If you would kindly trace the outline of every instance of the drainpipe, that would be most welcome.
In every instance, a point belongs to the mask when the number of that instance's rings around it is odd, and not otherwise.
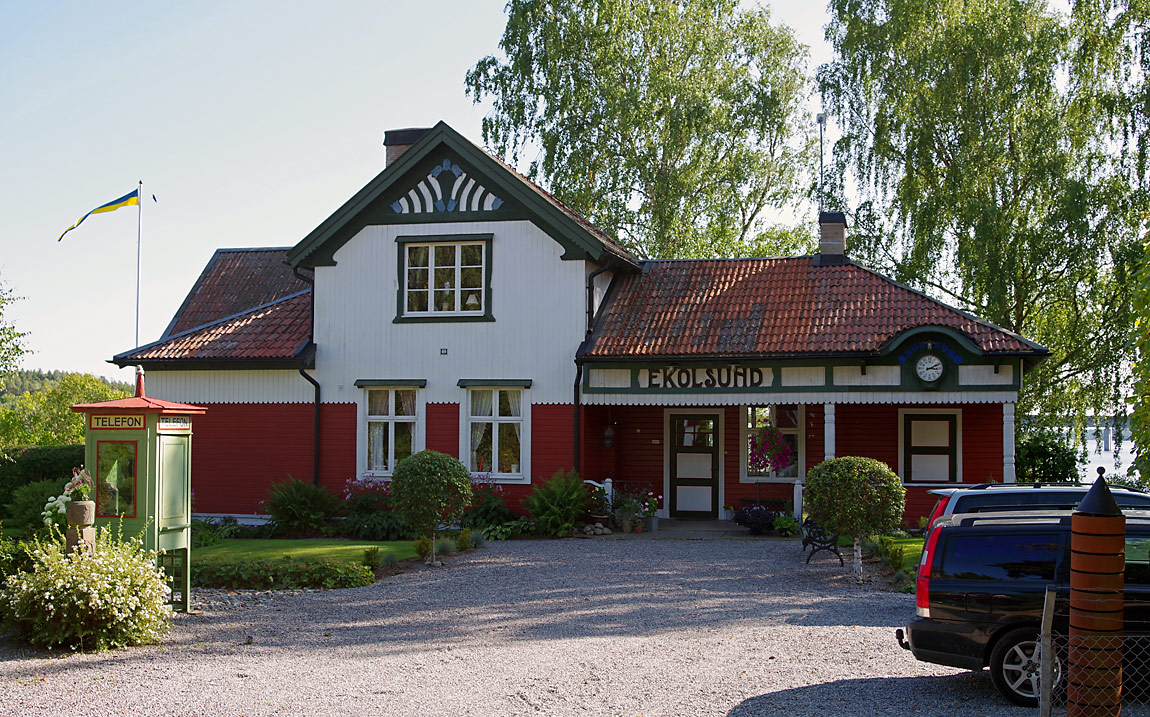
[[[298,368],[298,373],[314,387],[313,442],[313,483],[318,486],[320,482],[320,455],[321,413],[321,386],[315,379],[306,372],[305,362],[301,362]],[[310,304],[312,327],[308,340],[314,345],[315,298],[315,290],[314,275],[310,278],[304,275],[298,267],[293,267],[292,271],[296,278],[311,285]]]
[[[580,470],[580,463],[581,423],[580,419],[581,397],[580,386],[583,368],[580,362],[576,360],[577,371],[573,387],[573,401],[574,411],[573,415],[574,457],[574,470],[578,473]]]
[[[320,482],[319,465],[320,467],[320,431],[321,409],[321,386],[314,378],[307,373],[302,362],[298,369],[299,374],[313,386],[314,390],[313,444],[313,483],[318,486]]]
[[[583,367],[579,358],[592,333],[594,322],[594,279],[600,274],[610,269],[609,264],[605,264],[592,272],[587,276],[586,339],[577,351],[576,363],[577,369],[573,387],[573,401],[574,411],[573,415],[574,457],[574,468],[576,472],[580,472],[581,436],[581,423],[580,419],[581,399],[580,385],[583,371]]]

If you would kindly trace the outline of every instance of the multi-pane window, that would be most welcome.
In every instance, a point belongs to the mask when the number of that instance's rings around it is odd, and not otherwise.
[[[368,389],[367,394],[367,470],[369,474],[384,475],[392,473],[398,461],[412,454],[416,422],[416,389]]]
[[[523,424],[522,393],[521,389],[491,388],[477,388],[469,390],[469,467],[472,472],[514,476],[522,475],[522,438]]]
[[[800,427],[799,407],[795,405],[772,405],[768,406],[746,406],[745,423],[745,437],[742,445],[743,457],[743,465],[746,469],[746,476],[750,479],[785,478],[799,478],[800,454],[800,443],[799,439]],[[790,446],[793,459],[789,466],[779,471],[766,471],[756,470],[748,465],[747,457],[749,452],[751,436],[767,425],[773,426],[779,430],[785,440]]]
[[[405,244],[405,315],[430,315],[441,314],[482,315],[485,311],[484,281],[486,269],[485,242],[445,243]]]

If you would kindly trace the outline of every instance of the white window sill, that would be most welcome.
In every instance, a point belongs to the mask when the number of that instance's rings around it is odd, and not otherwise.
[[[791,484],[804,482],[804,477],[770,477],[748,476],[741,476],[739,482],[745,484]]]

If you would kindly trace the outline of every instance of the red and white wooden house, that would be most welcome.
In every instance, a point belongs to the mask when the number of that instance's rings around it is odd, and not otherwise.
[[[1025,373],[1049,353],[1044,348],[875,273],[845,258],[843,215],[822,214],[820,253],[791,258],[640,261],[564,204],[442,123],[431,129],[387,132],[388,167],[294,247],[217,250],[160,340],[113,357],[116,364],[144,366],[152,395],[210,408],[198,425],[192,477],[197,513],[257,514],[271,484],[289,475],[339,490],[350,476],[389,476],[398,459],[425,448],[449,453],[504,487],[511,505],[558,470],[576,467],[584,478],[648,488],[664,496],[660,516],[709,517],[749,499],[792,499],[810,467],[831,456],[866,455],[885,461],[907,484],[909,520],[931,506],[926,490],[937,486],[1014,480],[1014,408]],[[766,420],[781,428],[798,459],[779,474],[759,475],[747,468],[748,432]]]

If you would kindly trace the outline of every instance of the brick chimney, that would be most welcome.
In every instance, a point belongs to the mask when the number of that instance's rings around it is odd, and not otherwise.
[[[846,221],[845,214],[841,212],[819,212],[819,235],[820,245],[819,252],[815,259],[816,265],[840,265],[846,262],[845,249],[845,239]]]
[[[386,148],[386,166],[390,166],[405,152],[428,132],[431,128],[405,128],[385,131],[383,144]]]

